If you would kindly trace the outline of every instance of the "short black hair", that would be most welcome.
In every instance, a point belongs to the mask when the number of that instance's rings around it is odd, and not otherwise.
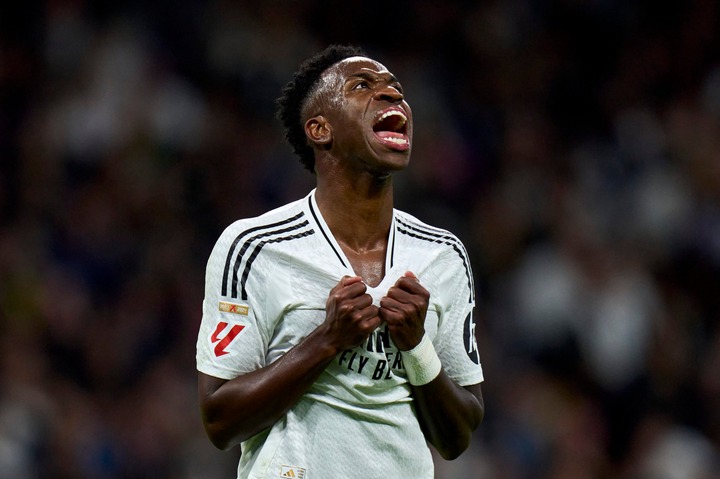
[[[281,96],[276,100],[277,116],[284,129],[285,137],[295,152],[300,158],[301,164],[308,170],[314,173],[315,159],[313,149],[308,145],[301,116],[303,106],[310,93],[323,72],[333,65],[346,58],[357,56],[367,56],[360,47],[333,44],[303,62],[289,83],[283,88]]]

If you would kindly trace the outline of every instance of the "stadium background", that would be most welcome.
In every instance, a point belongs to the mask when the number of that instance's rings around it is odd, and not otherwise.
[[[470,252],[478,289],[478,334],[484,368],[487,415],[470,450],[455,462],[438,461],[436,477],[506,479],[710,479],[720,477],[720,31],[717,1],[536,0],[351,2],[206,0],[101,2],[54,0],[46,2],[5,2],[0,13],[0,478],[232,478],[237,452],[214,451],[201,428],[195,390],[194,347],[200,312],[205,261],[220,230],[235,218],[259,213],[306,193],[313,183],[283,142],[273,115],[273,101],[301,60],[331,42],[357,43],[399,75],[415,115],[416,132],[411,169],[397,177],[397,206],[459,234]]]

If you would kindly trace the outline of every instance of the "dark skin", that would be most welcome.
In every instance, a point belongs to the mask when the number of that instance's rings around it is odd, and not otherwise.
[[[330,229],[352,265],[355,276],[344,276],[328,294],[325,321],[285,355],[272,364],[228,381],[199,373],[199,398],[206,430],[213,443],[221,449],[226,449],[272,426],[288,412],[340,352],[357,347],[384,321],[395,345],[402,351],[410,350],[419,343],[425,333],[424,326],[430,295],[412,272],[406,272],[389,290],[378,306],[374,305],[365,285],[376,286],[384,276],[387,241],[393,215],[392,174],[405,168],[409,161],[412,132],[412,115],[396,79],[383,65],[365,57],[354,57],[340,62],[326,71],[322,79],[326,86],[310,104],[305,125],[306,136],[315,149],[317,182],[316,201]],[[411,386],[419,422],[427,440],[448,460],[459,456],[468,446],[473,432],[484,418],[484,405],[480,384],[464,387],[457,386],[442,369],[435,379],[423,386]],[[404,138],[395,142],[384,141],[373,133],[372,126],[378,113],[395,107],[407,118]]]

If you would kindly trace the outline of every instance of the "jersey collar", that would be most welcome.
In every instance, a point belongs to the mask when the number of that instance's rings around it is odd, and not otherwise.
[[[351,274],[355,274],[349,261],[339,244],[336,240],[322,215],[316,201],[315,196],[316,189],[313,189],[307,197],[307,202],[306,206],[313,221],[321,232],[322,239],[333,252],[340,264]],[[388,239],[388,246],[385,259],[385,274],[394,267],[395,255],[396,221],[396,210],[393,208],[393,216]]]

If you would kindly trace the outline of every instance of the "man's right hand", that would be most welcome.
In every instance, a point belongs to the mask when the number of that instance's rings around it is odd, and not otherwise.
[[[372,305],[372,297],[366,293],[367,287],[358,276],[346,276],[330,291],[326,304],[326,317],[324,322],[299,343],[275,362],[229,380],[222,379],[199,373],[198,391],[205,428],[213,443],[221,449],[226,449],[253,436],[275,424],[299,399],[316,380],[338,353],[361,344],[381,323],[378,307]]]
[[[324,327],[339,351],[352,348],[364,342],[367,338],[380,324],[382,320],[379,316],[379,308],[372,304],[373,300],[371,296],[366,293],[367,287],[359,276],[344,276],[330,292],[326,304],[326,317]]]

